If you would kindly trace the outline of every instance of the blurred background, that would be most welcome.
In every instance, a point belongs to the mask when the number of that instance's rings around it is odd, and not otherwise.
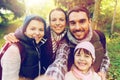
[[[120,0],[0,0],[0,49],[5,42],[4,38],[3,40],[4,35],[9,34],[7,33],[13,32],[21,25],[25,16],[31,14],[36,14],[44,18],[48,24],[48,17],[50,10],[56,8],[56,7],[60,7],[64,9],[66,11],[76,5],[83,5],[87,7],[91,13],[91,16],[93,29],[97,29],[101,31],[105,34],[107,42],[107,46],[111,62],[109,72],[108,70],[107,80],[120,80]]]

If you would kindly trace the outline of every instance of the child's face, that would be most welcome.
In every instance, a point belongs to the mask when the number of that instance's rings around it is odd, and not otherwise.
[[[86,73],[89,69],[90,68],[93,61],[92,56],[91,55],[84,52],[82,48],[81,51],[77,50],[74,57],[74,63],[77,68],[83,73]]]
[[[36,40],[36,43],[39,43],[43,37],[44,35],[44,23],[40,21],[36,20],[31,20],[27,27],[25,32],[26,36],[29,36],[27,37],[32,38]]]

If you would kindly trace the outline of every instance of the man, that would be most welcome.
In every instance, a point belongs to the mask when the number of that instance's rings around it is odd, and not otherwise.
[[[104,48],[100,40],[100,36],[94,31],[92,30],[91,26],[91,22],[89,14],[89,11],[84,7],[80,6],[76,6],[74,7],[70,10],[69,10],[68,14],[68,18],[69,28],[67,35],[69,40],[69,42],[68,42],[71,49],[71,52],[69,56],[68,63],[68,69],[69,69],[73,61],[72,60],[73,55],[72,54],[74,49],[76,45],[77,44],[83,41],[90,41],[95,47],[95,51],[96,59],[94,65],[93,63],[94,69],[97,73],[98,71],[98,73],[103,79],[104,80],[105,80],[106,74],[107,71],[110,63],[109,58],[107,54],[107,52],[106,48]]]

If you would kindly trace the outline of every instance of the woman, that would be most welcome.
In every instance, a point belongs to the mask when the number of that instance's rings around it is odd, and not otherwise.
[[[55,8],[57,9],[53,9],[50,13],[49,15],[49,19],[50,27],[49,25],[47,33],[47,37],[48,41],[47,39],[46,45],[47,45],[45,49],[49,49],[47,50],[46,51],[46,52],[48,56],[47,55],[48,59],[47,57],[48,60],[42,64],[45,65],[47,67],[46,65],[50,66],[48,67],[46,72],[45,75],[53,76],[55,80],[64,80],[64,76],[67,71],[67,58],[69,49],[65,49],[67,50],[63,52],[62,51],[58,51],[59,46],[61,42],[66,41],[66,37],[67,39],[66,35],[67,29],[66,30],[67,22],[67,18],[66,13],[63,9],[59,8]],[[69,46],[67,44],[64,46],[61,47],[64,48],[69,48],[65,46]],[[45,64],[48,63],[50,64]]]
[[[15,32],[15,37],[20,40],[19,41],[18,43],[21,44],[22,48],[24,49],[23,53],[20,53],[18,46],[18,45],[15,44],[17,43],[13,43],[7,50],[3,56],[1,60],[2,72],[2,80],[32,80],[36,77],[41,73],[41,64],[39,63],[41,63],[40,59],[41,51],[40,47],[41,48],[45,42],[45,36],[44,36],[45,34],[46,24],[43,18],[39,17],[40,16],[31,15],[29,16],[27,16],[21,28]],[[20,54],[24,55],[23,61],[22,59],[21,61],[21,56]]]

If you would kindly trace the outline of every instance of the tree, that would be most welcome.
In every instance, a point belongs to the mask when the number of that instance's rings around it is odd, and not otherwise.
[[[97,29],[98,19],[100,12],[100,4],[102,0],[95,0],[94,11],[93,15],[92,24],[93,29]]]
[[[14,16],[15,14],[14,18],[23,16],[25,12],[25,7],[23,2],[19,2],[18,0],[0,0],[0,9],[9,10],[12,12],[13,12]],[[3,22],[7,20],[7,19],[1,11],[0,10],[0,15],[3,20]]]
[[[117,0],[115,0],[114,11],[113,17],[111,25],[111,34],[113,33],[114,29],[114,25],[116,12],[117,2]],[[111,36],[111,37],[112,37],[113,36]]]

